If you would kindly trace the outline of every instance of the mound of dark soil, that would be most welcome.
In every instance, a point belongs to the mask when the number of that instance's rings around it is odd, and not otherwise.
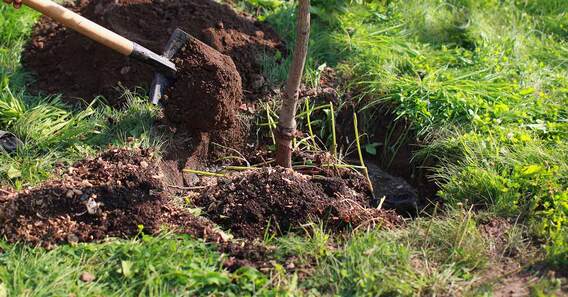
[[[178,27],[232,58],[241,75],[244,88],[254,93],[254,85],[258,84],[260,68],[256,61],[259,55],[284,49],[276,34],[269,28],[250,17],[236,12],[230,7],[212,0],[172,0],[168,1],[154,0],[77,0],[71,8],[86,17],[128,38],[157,52],[161,52],[172,32]],[[94,96],[102,94],[113,104],[120,104],[119,93],[115,89],[119,84],[129,88],[137,86],[148,87],[153,77],[153,71],[147,66],[115,53],[78,34],[59,25],[44,16],[36,25],[31,39],[23,55],[23,62],[26,68],[37,75],[37,83],[32,86],[38,91],[50,93],[63,93],[67,99],[75,97],[91,100]]]
[[[167,100],[164,100],[165,115],[171,123],[178,127],[193,131],[206,131],[226,129],[234,126],[238,109],[240,105],[243,95],[240,76],[231,58],[210,47],[197,39],[192,37],[173,59],[178,69],[178,80],[167,90]]]
[[[142,225],[145,233],[157,233],[164,224],[177,229],[181,232],[212,240],[220,240],[220,235],[214,231],[212,224],[195,217],[173,205],[164,193],[161,181],[162,177],[150,150],[110,150],[94,159],[82,161],[67,169],[60,179],[47,182],[39,187],[23,191],[7,199],[0,200],[0,234],[13,242],[20,241],[47,246],[57,243],[68,242],[86,242],[110,237],[131,237],[138,234]]]
[[[390,226],[399,223],[399,217],[391,213],[369,207],[368,196],[359,192],[349,186],[350,180],[337,177],[332,177],[314,180],[308,176],[289,170],[281,168],[265,168],[259,170],[246,172],[231,178],[220,180],[218,184],[202,194],[195,202],[199,206],[204,208],[209,218],[218,224],[231,230],[237,236],[248,238],[258,238],[263,236],[267,226],[271,232],[282,233],[299,228],[312,219],[320,218],[327,222],[329,226],[339,228],[369,224],[385,224]]]

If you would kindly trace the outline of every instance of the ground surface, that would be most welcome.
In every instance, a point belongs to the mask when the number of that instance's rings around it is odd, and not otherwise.
[[[159,161],[150,150],[139,150],[112,149],[87,160],[81,161],[68,168],[60,168],[59,178],[34,188],[17,193],[3,194],[1,198],[0,233],[10,242],[25,242],[52,248],[54,244],[98,241],[110,237],[132,238],[142,233],[157,234],[163,227],[209,241],[218,242],[229,240],[222,232],[215,230],[214,224],[204,218],[198,217],[174,203],[173,194],[164,183],[164,176]],[[392,228],[403,221],[396,214],[378,210],[370,206],[371,197],[365,187],[362,176],[352,172],[345,172],[341,175],[313,179],[307,176],[280,167],[255,170],[217,181],[217,185],[205,188],[194,203],[203,209],[208,217],[237,236],[250,239],[262,238],[268,225],[270,233],[286,233],[318,219],[325,224],[336,227],[357,227],[362,224]],[[349,186],[355,183],[357,187]]]
[[[284,48],[277,35],[268,27],[247,16],[239,14],[228,6],[211,1],[194,0],[190,1],[108,1],[78,1],[74,9],[94,21],[158,53],[162,51],[169,37],[175,28],[180,28],[233,59],[242,77],[245,89],[252,92],[260,69],[257,59],[263,52],[272,52]],[[126,88],[149,87],[153,77],[153,72],[149,67],[115,54],[99,45],[43,17],[36,26],[34,35],[27,45],[23,57],[23,64],[38,78],[32,89],[49,93],[63,93],[68,99],[79,98],[90,101],[97,95],[105,95],[109,102],[116,105],[123,103],[120,99],[121,91],[116,89],[118,83]],[[87,56],[91,59],[82,59]]]
[[[290,56],[283,44],[293,44],[294,5],[284,1],[231,1],[233,7],[209,1],[80,1],[73,9],[159,52],[174,27],[180,27],[201,40],[183,52],[179,65],[208,74],[190,78],[188,88],[173,88],[163,110],[147,104],[144,92],[133,90],[150,82],[152,72],[42,18],[32,31],[37,13],[0,6],[0,129],[10,130],[26,143],[15,153],[0,153],[0,296],[53,296],[178,295],[229,296],[326,296],[561,296],[566,294],[566,209],[566,109],[567,13],[562,1],[392,1],[388,2],[312,1],[313,30],[299,113],[293,172],[272,166],[273,131]],[[77,101],[91,102],[100,93],[112,107],[95,100],[90,105],[74,106]],[[369,182],[358,159],[359,148],[369,168]],[[355,130],[362,144],[354,149]],[[353,111],[358,113],[359,125],[354,127]],[[49,94],[62,93],[65,103]],[[260,21],[236,10],[252,12]],[[406,220],[388,210],[394,207]],[[196,106],[208,107],[196,115]]]
[[[258,238],[266,234],[268,228],[269,233],[286,233],[291,230],[301,228],[312,220],[319,219],[331,228],[337,230],[348,227],[358,227],[362,225],[381,226],[393,227],[403,221],[397,215],[375,209],[371,205],[371,196],[362,176],[347,172],[327,177],[314,178],[281,168],[266,168],[234,176],[227,180],[220,180],[216,186],[210,188],[196,199],[195,203],[206,211],[208,217],[220,225],[233,231],[234,234],[247,238]]]
[[[133,151],[113,149],[91,160],[82,161],[67,168],[61,168],[60,177],[39,187],[16,194],[3,197],[0,218],[2,225],[0,232],[11,242],[22,241],[47,247],[60,243],[88,242],[111,237],[131,238],[139,234],[142,228],[147,234],[156,234],[164,225],[182,232],[210,240],[219,240],[219,236],[214,230],[213,225],[199,219],[173,205],[168,197],[162,182],[163,175],[157,165],[157,161],[148,150],[137,150]]]

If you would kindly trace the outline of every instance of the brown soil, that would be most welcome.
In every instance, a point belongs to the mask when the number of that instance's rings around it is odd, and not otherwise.
[[[283,51],[284,47],[274,31],[250,17],[236,12],[230,7],[212,0],[176,0],[170,1],[148,0],[103,0],[99,1],[79,0],[71,8],[88,18],[132,40],[157,52],[161,52],[173,30],[178,27],[232,58],[241,76],[244,88],[249,94],[254,95],[259,79],[260,67],[257,62],[258,56],[264,53],[272,53],[278,50]],[[147,66],[115,53],[72,31],[66,29],[43,16],[36,26],[31,39],[23,55],[23,62],[26,68],[36,74],[37,81],[31,89],[48,93],[63,93],[66,98],[82,98],[89,101],[102,93],[111,104],[118,105],[123,102],[115,88],[120,85],[131,89],[137,86],[148,87],[153,77],[153,71]]]
[[[191,131],[207,131],[228,129],[235,126],[237,113],[243,97],[241,78],[232,60],[229,56],[224,55],[195,38],[191,37],[187,43],[173,59],[178,69],[178,77],[175,83],[168,89],[166,99],[164,103],[164,111],[168,120],[177,127]]]
[[[293,171],[281,168],[265,168],[258,170],[245,172],[230,178],[220,180],[218,184],[202,194],[195,202],[199,206],[203,207],[209,218],[218,224],[231,230],[236,236],[248,238],[258,238],[263,236],[267,227],[273,232],[282,234],[295,229],[299,229],[312,219],[321,219],[327,222],[329,226],[340,228],[370,224],[384,224],[390,226],[400,223],[400,218],[392,213],[382,211],[369,207],[369,199],[365,194],[355,191],[356,187],[352,187],[348,184],[353,182],[347,178],[335,177],[320,178],[316,179]]]
[[[482,273],[479,278],[474,280],[470,285],[473,289],[488,286],[492,287],[492,295],[496,297],[506,297],[531,296],[531,288],[546,279],[551,280],[553,279],[560,280],[564,283],[563,287],[552,292],[551,296],[564,296],[566,292],[566,280],[562,278],[562,273],[554,270],[544,260],[545,256],[534,243],[527,241],[522,244],[518,242],[516,246],[511,246],[508,233],[512,231],[516,223],[512,220],[504,218],[490,218],[481,222],[479,227],[481,232],[488,240],[491,244],[489,248],[490,263]],[[521,224],[515,228],[522,228]]]
[[[400,218],[393,213],[381,211],[369,207],[369,194],[362,178],[344,171],[329,177],[311,177],[280,168],[270,168],[237,174],[234,178],[218,180],[210,178],[212,186],[200,195],[198,201],[213,221],[232,230],[235,235],[244,239],[231,239],[207,218],[194,216],[173,200],[166,174],[161,168],[161,162],[150,149],[111,149],[94,158],[81,161],[68,168],[57,168],[56,178],[39,186],[18,192],[1,189],[0,194],[0,235],[10,242],[23,242],[50,248],[57,244],[98,241],[109,237],[130,238],[139,235],[141,226],[145,234],[156,234],[164,227],[215,243],[220,252],[228,254],[223,265],[231,271],[243,266],[253,266],[263,270],[274,266],[274,257],[271,248],[246,240],[261,237],[270,220],[270,230],[280,234],[298,228],[312,218],[324,219],[333,230],[341,230],[349,226],[393,226],[400,223]],[[294,269],[294,259],[288,259],[285,266]]]
[[[152,234],[158,232],[163,225],[169,226],[182,232],[215,241],[221,240],[222,236],[214,230],[214,225],[190,214],[172,204],[163,189],[160,171],[156,166],[155,160],[150,150],[110,150],[96,158],[79,162],[63,172],[60,179],[49,181],[38,187],[15,194],[0,200],[0,234],[5,236],[11,242],[21,241],[46,246],[66,242],[87,242],[102,239],[106,237],[135,237],[140,231],[139,226],[143,226],[144,232]]]

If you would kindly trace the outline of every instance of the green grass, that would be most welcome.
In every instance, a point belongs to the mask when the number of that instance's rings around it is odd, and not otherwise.
[[[198,240],[166,234],[158,237],[144,236],[140,239],[126,241],[118,240],[95,244],[79,244],[75,246],[60,246],[50,251],[18,245],[8,245],[0,242],[0,246],[4,251],[0,256],[0,296],[3,290],[10,292],[7,296],[68,296],[72,294],[76,296],[250,296],[274,296],[283,294],[287,291],[275,289],[271,286],[269,277],[251,268],[242,268],[232,273],[223,270],[222,263],[225,258],[212,247]],[[84,282],[79,279],[83,273],[89,273],[97,278],[91,282]]]
[[[548,262],[566,265],[568,194],[567,186],[568,80],[567,12],[562,0],[520,1],[414,0],[410,1],[312,0],[314,23],[305,82],[313,87],[317,83],[321,65],[333,66],[346,80],[339,93],[353,93],[365,121],[362,133],[372,134],[377,111],[385,107],[412,124],[409,136],[426,140],[430,144],[420,150],[415,158],[437,160],[433,173],[441,188],[440,194],[451,206],[437,216],[420,218],[396,230],[363,230],[344,237],[330,235],[318,224],[306,228],[308,233],[275,238],[267,235],[265,242],[274,246],[279,264],[266,274],[247,268],[231,273],[222,268],[223,255],[202,241],[170,234],[127,240],[110,239],[101,243],[61,246],[48,250],[0,241],[0,296],[180,296],[351,296],[490,295],[493,283],[475,284],[494,263],[488,247],[503,243],[484,236],[479,227],[481,221],[498,216],[515,217],[520,224],[507,232],[506,248],[522,259],[536,242],[545,243]],[[84,109],[63,104],[56,94],[46,97],[31,96],[25,89],[34,79],[22,69],[19,60],[22,47],[37,16],[26,8],[18,11],[0,4],[0,129],[13,131],[25,141],[25,146],[13,155],[0,153],[0,184],[22,188],[49,179],[56,163],[69,163],[111,146],[138,146],[159,147],[164,140],[150,131],[158,111],[137,91],[123,90],[128,104],[120,111],[97,101]],[[310,135],[295,144],[302,148],[331,148],[332,119],[327,104],[305,101],[300,112],[301,129]],[[294,10],[290,1],[268,0],[239,1],[243,9],[253,8],[280,32],[288,44],[293,44]],[[267,57],[263,62],[269,82],[281,86],[290,61]],[[546,276],[531,288],[533,296],[557,293],[562,281]],[[277,102],[267,102],[268,112],[259,116],[259,127],[276,119]],[[287,257],[293,257],[298,273],[286,273],[284,267]],[[78,280],[84,271],[93,274],[97,279],[89,284]],[[481,205],[485,212],[470,211],[470,204]]]
[[[507,235],[499,239],[487,236],[480,229],[480,225],[494,219],[495,215],[491,213],[478,213],[465,209],[447,210],[435,218],[420,218],[397,230],[369,230],[355,233],[343,240],[331,237],[322,230],[322,226],[317,224],[307,227],[308,236],[291,235],[280,238],[271,238],[266,242],[277,247],[276,256],[282,260],[287,256],[296,256],[296,264],[311,263],[311,274],[299,281],[299,287],[305,295],[344,296],[452,296],[467,294],[465,296],[482,296],[480,292],[484,290],[490,292],[495,283],[494,277],[480,283],[483,273],[499,263],[500,255],[490,255],[490,247],[502,248],[504,253],[517,253],[516,259],[524,259],[530,256],[534,262],[540,261],[542,257],[535,257],[527,252],[528,233],[519,226],[514,226],[506,231]],[[541,284],[552,283],[556,286],[547,287],[550,294],[559,292],[561,280],[543,277],[533,286],[536,293]]]
[[[482,236],[478,227],[480,222],[490,220],[494,214],[479,214],[462,209],[450,211],[435,219],[419,219],[398,230],[371,230],[358,232],[345,239],[335,238],[322,230],[322,225],[316,224],[306,227],[307,236],[291,234],[287,236],[265,239],[265,243],[276,247],[275,255],[278,262],[272,272],[265,274],[251,268],[243,268],[231,273],[223,269],[222,264],[227,256],[216,252],[214,246],[185,236],[177,236],[167,233],[157,237],[142,235],[139,239],[125,240],[110,239],[102,243],[59,246],[49,250],[0,242],[0,297],[4,289],[8,296],[105,296],[413,296],[454,295],[468,291],[477,292],[481,289],[491,290],[492,283],[474,283],[487,267],[495,264],[487,252],[489,245],[504,244],[508,247],[525,247],[526,233],[513,228],[504,242]],[[536,292],[558,293],[562,283],[560,279],[542,277],[531,289]],[[283,262],[291,256],[298,270],[294,273],[286,274]],[[89,273],[97,278],[92,282],[81,282],[82,273]],[[527,257],[522,250],[517,258]]]
[[[123,110],[116,110],[103,104],[100,100],[96,100],[85,108],[80,109],[64,104],[56,94],[45,97],[33,96],[26,92],[26,84],[33,83],[33,78],[22,69],[19,61],[23,44],[37,15],[26,9],[16,11],[6,6],[0,6],[3,18],[0,22],[0,31],[3,38],[0,44],[0,129],[12,132],[26,144],[13,155],[0,153],[0,183],[8,184],[17,188],[35,184],[49,177],[56,163],[70,163],[93,154],[110,145],[119,146],[156,146],[161,142],[160,135],[150,135],[150,128],[157,114],[157,109],[147,102],[146,98],[125,89],[123,97],[127,103]]]

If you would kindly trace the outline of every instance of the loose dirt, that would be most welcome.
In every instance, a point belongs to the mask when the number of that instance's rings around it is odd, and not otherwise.
[[[182,232],[217,242],[222,236],[214,230],[214,225],[202,219],[193,216],[172,204],[162,185],[162,177],[155,158],[149,150],[109,150],[96,158],[82,161],[66,169],[60,179],[49,181],[38,187],[20,192],[0,200],[0,234],[12,242],[21,241],[48,247],[54,244],[69,242],[87,242],[110,237],[132,237],[138,235],[142,226],[144,232],[151,234],[157,233],[164,224]]]
[[[187,43],[173,59],[178,70],[178,77],[175,83],[168,89],[166,99],[163,103],[165,115],[170,122],[181,129],[193,131],[207,131],[227,129],[235,126],[237,113],[243,97],[243,93],[241,85],[241,78],[232,59],[228,56],[224,55],[195,38],[191,37]]]
[[[302,229],[302,225],[319,218],[335,229],[341,229],[348,226],[356,227],[361,225],[374,224],[392,226],[400,223],[400,218],[393,213],[378,210],[369,206],[369,196],[355,191],[356,187],[351,187],[348,179],[339,177],[325,177],[315,178],[282,168],[265,168],[258,170],[242,173],[230,178],[220,180],[216,186],[212,187],[196,199],[195,203],[199,206],[204,208],[207,217],[223,227],[231,230],[236,236],[248,238],[259,238],[263,236],[268,228],[270,233],[282,234],[292,230]]]
[[[257,62],[261,54],[269,54],[284,50],[284,46],[272,29],[248,16],[234,11],[231,7],[212,0],[174,0],[170,1],[148,0],[80,0],[70,5],[72,9],[95,22],[157,52],[161,52],[173,30],[178,27],[232,58],[242,78],[243,86],[249,96],[253,98],[260,88],[254,87],[262,80],[260,67]],[[32,90],[49,93],[63,93],[66,99],[79,98],[89,101],[98,95],[104,95],[108,101],[114,105],[119,105],[124,102],[116,88],[122,86],[132,89],[137,86],[148,87],[153,77],[153,71],[147,66],[115,53],[76,33],[67,29],[43,16],[34,29],[31,40],[27,45],[23,55],[24,67],[36,75],[37,82],[31,85]]]
[[[96,157],[80,161],[70,167],[57,169],[56,178],[36,187],[17,192],[1,189],[0,194],[0,234],[10,242],[23,242],[48,248],[58,244],[98,241],[108,237],[129,238],[136,237],[142,232],[149,234],[158,234],[163,227],[215,243],[220,252],[227,254],[224,265],[227,269],[234,270],[244,266],[253,266],[262,269],[269,269],[273,266],[274,258],[271,248],[248,240],[261,237],[268,225],[270,231],[279,234],[292,230],[298,230],[312,219],[322,219],[332,231],[340,231],[349,226],[381,226],[392,227],[401,223],[400,218],[392,212],[381,211],[370,207],[368,190],[360,176],[347,172],[337,172],[332,176],[312,177],[281,168],[268,168],[236,174],[231,178],[215,180],[198,195],[197,203],[205,210],[205,217],[196,217],[174,199],[160,165],[161,161],[151,149],[110,149]],[[215,223],[232,231],[236,238],[232,239],[219,228]],[[293,258],[287,266],[293,267]]]

